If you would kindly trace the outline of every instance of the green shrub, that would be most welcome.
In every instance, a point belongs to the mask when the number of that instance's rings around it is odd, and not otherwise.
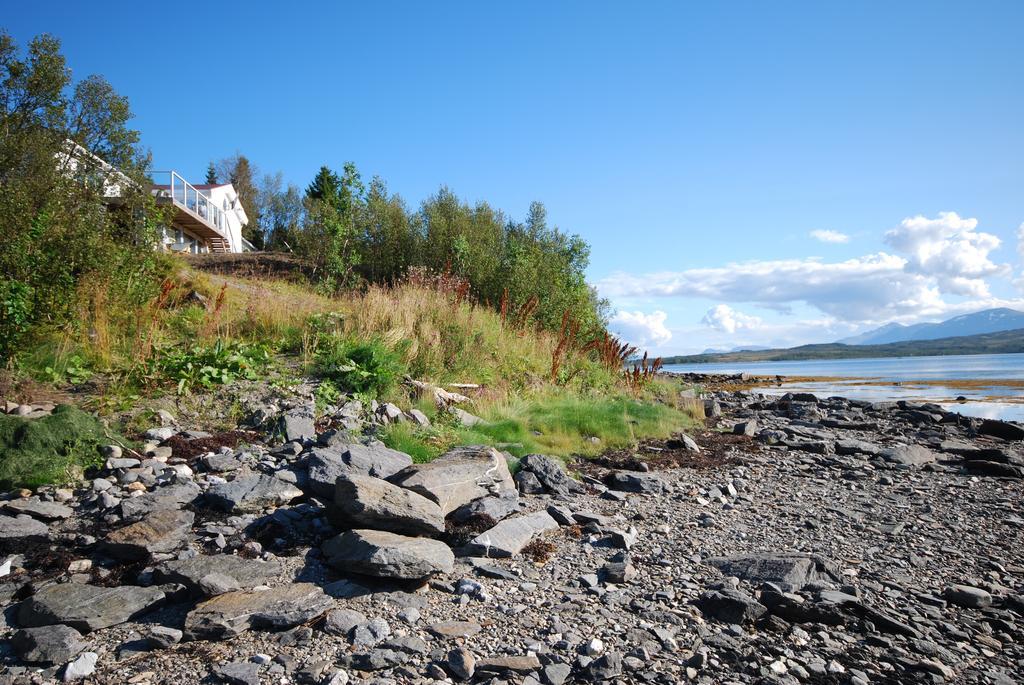
[[[393,388],[406,371],[399,352],[390,348],[380,340],[362,341],[336,337],[330,337],[322,344],[316,355],[316,370],[319,375],[335,384],[339,389],[372,397],[380,397],[386,394]]]
[[[32,306],[32,288],[26,284],[15,280],[0,281],[0,361],[9,358],[16,349],[23,335],[27,332],[31,320]]]
[[[98,447],[107,444],[131,445],[123,437],[111,432],[95,417],[69,405],[60,405],[50,415],[35,420],[0,414],[0,488],[7,489],[14,487],[35,487],[46,484],[63,484],[72,482],[81,477],[85,469],[103,463]]]

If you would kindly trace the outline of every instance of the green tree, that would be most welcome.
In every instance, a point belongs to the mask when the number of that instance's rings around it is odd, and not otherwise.
[[[260,214],[261,200],[258,187],[255,180],[258,175],[258,171],[245,155],[238,153],[232,156],[221,160],[216,166],[215,171],[218,178],[223,179],[232,184],[245,211],[249,222],[243,227],[242,232],[243,237],[248,240],[258,249],[262,249],[265,245],[266,228],[262,223]]]
[[[206,172],[205,183],[213,185],[218,183],[216,167],[212,161],[210,161]]]
[[[154,208],[144,171],[149,161],[139,148],[139,133],[128,126],[131,115],[129,103],[100,76],[89,76],[74,84],[56,38],[44,34],[32,40],[23,55],[9,35],[0,32],[0,246],[0,294],[0,328],[6,329],[0,359],[12,357],[25,336],[40,335],[55,329],[74,334],[88,334],[89,321],[83,316],[100,297],[123,301],[147,296],[152,280],[145,276],[155,268],[154,247],[159,214]]]

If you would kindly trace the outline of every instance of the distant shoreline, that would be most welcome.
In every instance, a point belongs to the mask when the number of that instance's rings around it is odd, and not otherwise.
[[[899,342],[876,345],[849,345],[837,343],[807,345],[791,348],[706,354],[669,356],[662,359],[664,365],[734,362],[755,362],[833,360],[876,358],[911,357],[1024,353],[1024,328],[1002,332],[928,340]]]

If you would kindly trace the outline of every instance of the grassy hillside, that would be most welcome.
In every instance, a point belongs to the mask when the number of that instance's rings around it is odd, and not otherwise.
[[[474,301],[443,277],[418,276],[391,287],[378,286],[326,296],[293,276],[208,274],[182,258],[167,258],[158,294],[134,311],[109,312],[97,303],[82,312],[82,325],[54,333],[17,358],[13,373],[8,372],[7,388],[29,382],[71,392],[77,402],[111,415],[140,406],[152,406],[158,398],[173,399],[175,407],[196,406],[197,421],[212,416],[202,409],[232,404],[231,388],[239,382],[290,387],[312,382],[319,407],[337,403],[343,395],[394,402],[404,409],[417,407],[431,417],[432,427],[422,430],[405,423],[381,434],[383,440],[423,461],[457,444],[487,443],[518,455],[539,452],[560,456],[595,453],[607,448],[627,446],[644,437],[664,437],[692,425],[703,414],[698,403],[679,398],[678,386],[652,377],[638,383],[627,380],[618,365],[609,364],[568,326],[556,333]],[[464,409],[485,419],[486,424],[467,429],[428,399],[417,397],[407,377],[442,387],[460,383],[477,385]],[[29,474],[21,482],[45,480],[45,475]]]
[[[715,354],[706,354],[669,357],[664,359],[664,364],[684,364],[730,362],[787,361],[819,359],[840,359],[956,355],[1024,353],[1024,329],[994,333],[946,338],[932,340],[899,342],[879,345],[847,345],[838,343],[807,345],[792,348]]]

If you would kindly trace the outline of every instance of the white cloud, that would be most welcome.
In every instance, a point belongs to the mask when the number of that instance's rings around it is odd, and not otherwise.
[[[720,304],[707,311],[700,323],[720,331],[731,334],[739,330],[749,329],[756,329],[761,325],[762,321],[759,317],[747,315],[737,311],[725,304]]]
[[[820,229],[809,232],[811,237],[821,242],[828,243],[834,243],[839,244],[849,242],[850,236],[842,232],[831,230],[822,230]]]
[[[993,263],[988,255],[1000,245],[1000,239],[995,235],[976,231],[978,220],[973,218],[961,218],[956,212],[940,212],[936,219],[919,216],[904,219],[899,226],[885,233],[885,242],[899,252],[907,255],[906,271],[934,277],[941,290],[948,293],[973,297],[990,297],[989,287],[984,278],[1006,272],[1006,267]]]
[[[751,303],[783,313],[802,302],[841,322],[882,322],[933,317],[971,305],[963,302],[948,303],[942,295],[968,296],[979,303],[994,301],[985,278],[1008,273],[1008,266],[994,264],[988,255],[1001,244],[997,236],[977,231],[977,219],[963,218],[953,212],[942,212],[934,220],[921,216],[904,219],[899,226],[885,234],[885,240],[898,254],[881,252],[838,262],[824,262],[816,258],[742,262],[719,267],[640,275],[616,273],[597,283],[602,295],[609,297],[692,297],[732,303]]]
[[[671,340],[672,334],[665,325],[667,314],[662,311],[656,311],[650,314],[645,314],[640,311],[619,311],[610,319],[609,326],[611,331],[628,342],[641,347],[662,345]]]

